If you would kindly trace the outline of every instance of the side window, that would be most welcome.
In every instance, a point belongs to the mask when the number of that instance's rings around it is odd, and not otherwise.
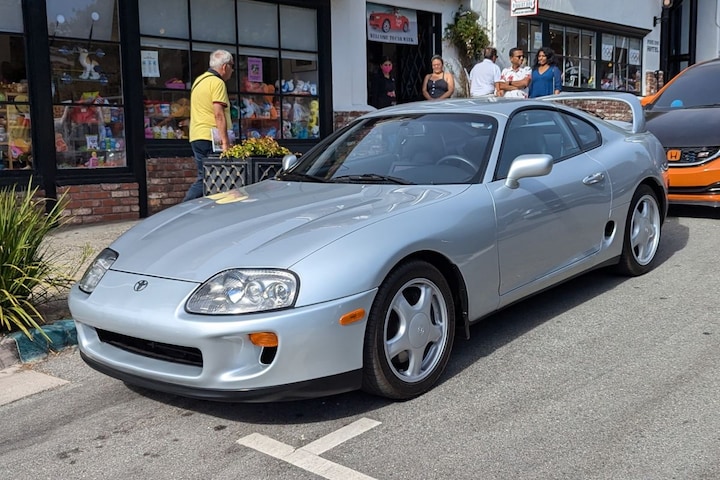
[[[506,177],[512,162],[517,156],[525,154],[550,154],[555,162],[580,151],[578,144],[567,125],[562,119],[561,113],[551,110],[537,109],[539,110],[525,110],[513,116],[506,129],[495,179],[502,179]]]
[[[591,124],[577,117],[570,115],[565,115],[565,116],[571,127],[577,136],[580,142],[582,150],[588,150],[594,148],[602,143],[599,131]]]

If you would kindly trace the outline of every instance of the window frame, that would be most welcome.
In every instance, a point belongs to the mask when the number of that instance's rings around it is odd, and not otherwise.
[[[599,78],[603,61],[602,46],[602,35],[611,35],[615,38],[624,38],[628,46],[633,43],[639,46],[636,56],[634,51],[632,65],[625,55],[624,70],[619,69],[626,80],[620,88],[610,88],[614,91],[627,91],[641,96],[645,85],[645,80],[641,74],[644,56],[642,48],[643,40],[650,30],[622,25],[608,23],[561,13],[541,10],[537,16],[527,17],[517,17],[517,45],[526,49],[529,67],[531,67],[539,47],[534,41],[536,32],[542,36],[542,46],[552,47],[552,33],[561,30],[564,35],[569,31],[580,31],[580,55],[567,55],[554,49],[558,60],[558,66],[564,66],[568,56],[573,60],[578,59],[580,63],[581,79],[584,68],[591,74],[587,86],[572,86],[569,81],[563,74],[563,89],[567,91],[591,91],[603,89]],[[587,56],[582,50],[583,34],[594,35],[594,44]],[[622,43],[614,42],[611,54],[613,71],[615,71],[617,49],[622,49]],[[627,90],[626,86],[631,84],[629,76],[634,75],[634,91]],[[562,43],[564,51],[566,43],[564,36]],[[629,47],[624,50],[629,53]]]

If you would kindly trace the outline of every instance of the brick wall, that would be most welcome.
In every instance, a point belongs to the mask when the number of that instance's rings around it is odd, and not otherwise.
[[[591,111],[596,113],[603,118],[607,120],[614,120],[632,122],[632,114],[629,106],[625,102],[614,100],[601,100],[597,101],[581,100],[562,100],[563,103],[569,106]]]
[[[104,184],[75,185],[59,187],[57,193],[59,197],[65,193],[68,202],[63,215],[71,217],[69,224],[84,224],[134,219],[139,218],[138,183],[102,183]]]
[[[58,187],[58,197],[64,193],[68,202],[64,212],[66,216],[72,217],[69,224],[87,224],[139,218],[139,196],[138,183],[109,183]],[[193,158],[149,158],[146,163],[148,196],[148,213],[151,215],[181,202],[190,185],[196,179],[196,166]]]
[[[189,187],[197,177],[197,169],[194,159],[190,157],[175,157],[173,158],[150,158],[146,160],[146,164],[148,191],[148,211],[149,215],[153,214],[177,204],[182,201]]]
[[[335,111],[334,114],[333,125],[333,129],[337,130],[343,127],[349,123],[353,120],[368,112],[364,111]]]

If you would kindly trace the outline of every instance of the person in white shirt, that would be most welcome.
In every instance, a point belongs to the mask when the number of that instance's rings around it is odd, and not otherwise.
[[[501,73],[501,80],[499,84],[499,88],[501,95],[505,97],[524,98],[528,98],[528,88],[530,83],[532,72],[529,66],[523,64],[525,58],[524,51],[519,48],[512,48],[509,52],[509,58],[511,66],[503,69]]]
[[[501,77],[501,73],[500,68],[494,63],[497,59],[497,49],[490,47],[486,47],[483,51],[484,59],[473,67],[469,75],[470,85],[470,91],[471,97],[479,97],[493,95],[499,94],[499,85]]]

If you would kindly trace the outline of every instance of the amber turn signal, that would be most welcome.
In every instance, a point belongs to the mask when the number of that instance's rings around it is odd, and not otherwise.
[[[249,334],[250,341],[256,346],[265,347],[278,347],[278,339],[276,334],[269,332],[258,332]]]
[[[357,309],[342,316],[339,320],[339,324],[345,326],[356,322],[362,320],[365,316],[365,309]]]

